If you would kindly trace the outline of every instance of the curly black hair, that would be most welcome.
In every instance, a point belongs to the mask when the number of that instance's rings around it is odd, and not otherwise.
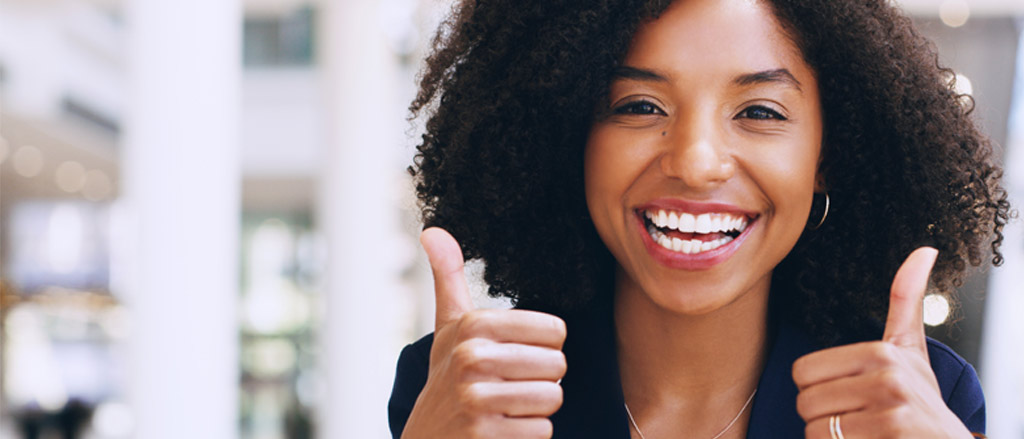
[[[634,32],[645,22],[659,17],[671,0],[546,0],[509,2],[478,0],[461,2],[439,30],[421,76],[419,92],[411,106],[412,118],[427,116],[426,129],[412,167],[425,226],[445,227],[460,243],[467,258],[483,260],[491,295],[510,297],[519,307],[558,312],[570,311],[611,295],[615,262],[594,229],[584,200],[583,151],[597,109],[606,97],[616,67],[624,59]],[[832,203],[826,223],[812,231],[823,210],[818,202],[812,209],[811,222],[791,252],[774,270],[771,298],[773,317],[786,318],[830,345],[842,339],[872,337],[887,313],[889,286],[898,266],[914,248],[929,244],[940,251],[931,279],[937,289],[950,293],[963,282],[968,266],[1001,262],[1002,228],[1011,214],[990,143],[969,116],[974,102],[952,90],[950,70],[940,66],[934,46],[914,29],[909,19],[885,0],[769,0],[770,7],[817,76],[825,122],[821,171]]]

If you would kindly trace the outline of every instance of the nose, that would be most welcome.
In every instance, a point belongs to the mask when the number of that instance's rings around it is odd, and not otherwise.
[[[709,189],[726,181],[734,175],[735,164],[724,142],[724,137],[712,117],[693,114],[687,117],[681,117],[662,137],[664,152],[661,158],[661,169],[667,176],[680,179],[689,187],[700,190]]]

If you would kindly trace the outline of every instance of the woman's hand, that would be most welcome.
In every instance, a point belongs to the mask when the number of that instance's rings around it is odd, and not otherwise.
[[[922,318],[922,304],[929,275],[938,253],[934,248],[923,247],[914,251],[899,268],[892,285],[889,310],[883,340],[837,347],[809,354],[797,360],[793,366],[793,376],[800,392],[797,399],[797,411],[806,422],[805,437],[810,438],[968,438],[972,437],[958,417],[948,409],[942,398],[936,378],[930,367]],[[830,423],[832,415],[838,415],[839,434],[832,433]]]
[[[558,382],[566,372],[566,361],[561,349],[566,336],[565,322],[550,314],[521,310],[474,310],[464,274],[463,256],[458,244],[450,234],[439,228],[429,228],[422,233],[421,241],[428,255],[434,276],[436,300],[435,333],[431,352],[428,379],[415,404],[404,431],[403,438],[550,438],[553,426],[547,417],[559,410],[562,403],[562,390]]]

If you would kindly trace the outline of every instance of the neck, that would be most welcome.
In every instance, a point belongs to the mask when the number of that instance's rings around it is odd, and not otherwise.
[[[757,385],[766,356],[768,293],[771,278],[766,278],[731,302],[710,312],[694,315],[677,313],[655,304],[646,293],[628,279],[617,281],[615,311],[619,365],[625,399],[641,424],[641,418],[656,419],[666,412],[680,414],[708,422],[727,421],[735,415]]]

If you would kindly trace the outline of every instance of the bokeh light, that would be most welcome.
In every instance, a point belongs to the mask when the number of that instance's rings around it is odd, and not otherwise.
[[[109,176],[101,170],[90,170],[85,174],[85,178],[83,186],[81,190],[84,197],[90,201],[101,201],[109,198],[112,194],[113,188],[113,184]]]
[[[24,177],[30,178],[39,175],[44,167],[45,161],[41,150],[33,146],[27,145],[16,150],[12,158],[12,162],[15,172]]]
[[[926,325],[933,326],[937,326],[943,324],[948,320],[951,310],[949,302],[944,296],[937,294],[929,294],[924,299],[924,314],[923,318]]]
[[[86,170],[81,164],[75,161],[65,161],[58,166],[55,173],[55,181],[58,187],[62,190],[69,193],[74,193],[79,191],[85,186],[86,180]]]
[[[955,28],[963,26],[968,20],[970,16],[970,8],[967,2],[963,0],[945,0],[940,6],[939,13],[941,21],[948,26]]]

